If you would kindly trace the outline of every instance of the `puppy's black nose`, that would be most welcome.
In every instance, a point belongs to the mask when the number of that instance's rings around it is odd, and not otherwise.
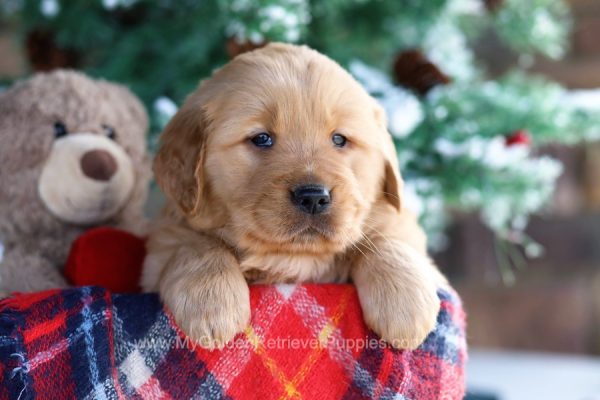
[[[293,190],[292,195],[292,202],[302,211],[309,214],[319,214],[328,209],[331,199],[330,193],[328,189],[321,185],[302,185]]]

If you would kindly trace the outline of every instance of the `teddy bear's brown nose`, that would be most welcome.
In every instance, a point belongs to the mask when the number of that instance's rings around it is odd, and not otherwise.
[[[103,181],[108,181],[115,173],[117,169],[117,163],[113,156],[108,152],[104,150],[92,150],[85,153],[80,160],[81,169],[86,176],[94,180]]]

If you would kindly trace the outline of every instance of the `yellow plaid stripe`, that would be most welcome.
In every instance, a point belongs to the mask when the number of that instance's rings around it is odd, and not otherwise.
[[[278,366],[276,362],[269,356],[261,342],[261,338],[257,335],[252,326],[248,326],[245,331],[248,340],[252,345],[255,351],[260,357],[263,363],[271,373],[283,386],[285,393],[285,398],[293,398],[302,399],[301,395],[298,391],[293,383],[289,381],[283,372]]]
[[[328,339],[332,332],[334,332],[341,318],[344,314],[348,304],[349,296],[347,292],[342,298],[338,306],[336,311],[319,333],[318,338],[320,343],[320,347],[313,350],[309,355],[291,382],[296,387],[303,381],[321,355],[321,354],[327,347]],[[281,400],[291,398],[288,396],[282,396]]]
[[[261,338],[256,333],[252,326],[248,326],[245,331],[248,341],[252,346],[256,354],[260,356],[261,360],[274,377],[280,382],[285,392],[280,400],[297,399],[303,399],[297,388],[306,377],[322,353],[327,347],[327,343],[330,335],[335,331],[339,322],[346,310],[350,297],[347,291],[341,299],[336,311],[321,330],[317,336],[320,346],[312,350],[293,379],[289,380],[285,374],[279,367],[274,359],[269,356],[265,348],[262,344]]]

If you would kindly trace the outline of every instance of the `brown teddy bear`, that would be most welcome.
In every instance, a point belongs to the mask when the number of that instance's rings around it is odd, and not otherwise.
[[[114,226],[139,234],[143,233],[146,222],[143,215],[143,207],[146,200],[150,175],[149,160],[146,149],[147,116],[141,102],[126,88],[101,80],[93,80],[78,72],[62,70],[38,75],[16,84],[0,95],[0,294],[6,294],[15,291],[32,291],[68,286],[61,271],[73,240],[88,228],[100,225]]]

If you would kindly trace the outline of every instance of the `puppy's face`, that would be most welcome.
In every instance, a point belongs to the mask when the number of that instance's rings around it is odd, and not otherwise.
[[[271,45],[266,48],[240,56],[219,71],[189,98],[162,135],[162,146],[155,163],[155,171],[160,185],[186,215],[191,225],[202,229],[219,228],[241,248],[258,252],[322,253],[340,251],[359,240],[365,226],[369,224],[369,214],[376,201],[385,201],[398,210],[400,206],[398,195],[399,177],[395,168],[395,156],[382,111],[353,78],[333,61],[307,48],[287,45]]]

